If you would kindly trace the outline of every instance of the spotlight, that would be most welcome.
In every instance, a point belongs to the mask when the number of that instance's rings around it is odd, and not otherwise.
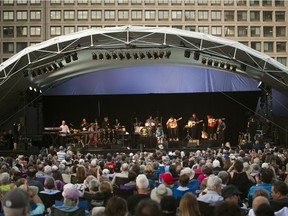
[[[73,61],[79,60],[78,59],[78,54],[76,52],[72,54],[72,57]]]
[[[29,86],[29,90],[32,91],[33,89],[33,87]]]
[[[64,67],[63,63],[61,62],[62,61],[58,62],[59,67],[62,68]]]
[[[37,92],[37,89],[36,88],[32,89],[35,91],[33,92]]]
[[[185,50],[184,55],[184,57],[189,58],[190,58],[191,53],[190,50]]]
[[[65,61],[66,63],[70,63],[71,61],[71,56],[69,55],[67,56],[65,56]]]
[[[223,68],[224,68],[225,65],[224,62],[220,62],[220,67]]]
[[[206,60],[207,62],[206,58],[202,58],[202,64],[206,64]]]
[[[144,59],[145,58],[145,54],[141,52],[140,55],[140,59]]]
[[[162,59],[164,56],[164,52],[162,51],[160,51],[159,55],[159,59],[160,57]]]
[[[200,55],[199,50],[198,52],[197,50],[194,54],[194,60],[197,60],[198,62]]]
[[[139,57],[138,53],[134,53],[134,55],[133,53],[134,59],[139,59]]]
[[[169,49],[167,52],[166,50],[166,54],[165,56],[168,60],[170,58],[171,52]]]
[[[219,62],[218,61],[214,61],[214,66],[216,66],[216,68],[219,64]]]
[[[126,52],[126,57],[128,60],[131,59],[131,56],[129,52]]]
[[[153,58],[152,54],[148,51],[147,50],[146,54],[148,58],[148,59],[152,59]]]
[[[42,90],[40,88],[39,93],[42,94]]]
[[[113,60],[114,58],[115,60],[119,58],[118,57],[116,53],[112,53]]]
[[[153,52],[154,59],[158,59],[159,57],[158,52],[156,51]]]
[[[120,52],[118,55],[121,61],[122,60],[126,57],[123,55],[124,54]]]
[[[100,53],[99,55],[99,59],[102,60],[104,59],[104,57],[103,53]]]
[[[208,59],[208,65],[212,66],[213,60],[212,59]]]
[[[97,60],[97,54],[96,53],[92,53],[92,58],[93,60]]]

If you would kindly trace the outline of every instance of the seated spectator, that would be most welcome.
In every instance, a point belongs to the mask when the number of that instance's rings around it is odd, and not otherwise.
[[[151,191],[150,198],[158,203],[160,203],[163,197],[168,196],[172,196],[172,190],[164,185],[165,184],[160,184],[159,186],[155,188]]]
[[[286,206],[287,208],[288,206],[288,187],[286,183],[281,181],[277,181],[272,184],[272,198],[273,198],[270,202],[271,208],[272,206],[273,211],[277,211],[281,209]]]
[[[179,179],[179,184],[181,185],[177,186],[176,186],[172,188],[173,196],[174,197],[179,201],[177,202],[179,202],[182,196],[187,192],[192,192],[187,186],[189,182],[189,178],[188,175],[184,174],[182,175],[181,175]]]
[[[275,215],[273,210],[271,206],[269,204],[265,203],[261,204],[257,207],[255,214],[255,216],[273,216]]]
[[[55,200],[61,200],[63,199],[61,191],[56,189],[55,186],[55,182],[53,178],[51,177],[49,177],[45,179],[44,184],[44,191],[40,191],[39,196],[42,201],[43,201],[46,210],[52,206],[55,202]]]
[[[178,216],[193,216],[191,215],[195,216],[199,216],[201,215],[198,203],[196,197],[193,193],[189,192],[188,192],[184,194],[180,201],[179,206],[179,212]]]
[[[115,186],[117,186],[119,189],[120,185],[124,185],[124,184],[129,182],[128,175],[128,169],[129,167],[127,163],[123,163],[121,166],[120,171],[121,171],[120,173],[116,173],[112,180],[112,184],[113,188]]]
[[[112,197],[108,202],[105,208],[104,215],[107,216],[127,216],[128,214],[127,202],[123,198],[114,196],[116,197]]]
[[[105,207],[94,207],[91,212],[91,216],[105,216],[104,211],[105,213]]]
[[[161,199],[160,204],[160,205],[162,213],[161,215],[164,216],[176,216],[177,212],[177,206],[178,208],[177,200],[172,196],[165,196]]]
[[[262,204],[266,204],[270,205],[269,201],[266,197],[260,196],[256,197],[253,201],[252,205],[252,209],[249,210],[248,216],[255,216],[255,213],[259,205],[260,206]]]
[[[240,195],[242,194],[238,189],[236,186],[232,185],[227,185],[226,187],[222,189],[221,195],[223,196],[224,200],[229,202],[233,202],[237,204],[240,200]]]
[[[26,191],[16,188],[18,189],[13,189],[7,192],[4,196],[2,202],[2,208],[5,216],[25,216],[29,215],[30,211],[30,199],[28,194]]]
[[[213,171],[211,167],[210,167],[206,165],[208,164],[202,166],[202,172],[198,177],[197,179],[201,185],[202,181],[208,177],[213,174]]]
[[[269,192],[269,199],[273,198],[272,197],[271,192],[272,194],[272,186],[273,172],[274,171],[269,168],[263,168],[260,174],[260,177],[256,176],[256,180],[258,184],[254,186],[250,187],[248,194],[248,202],[251,203],[252,201],[252,196],[255,189],[259,188],[263,188]]]
[[[53,213],[54,209],[53,208],[57,209],[63,212],[71,213],[78,210],[80,208],[76,205],[78,205],[80,194],[79,190],[73,187],[68,187],[70,188],[65,189],[63,193],[64,198],[64,202],[62,206],[55,206],[51,208],[51,212],[50,215],[53,216]],[[85,214],[86,216],[90,216],[90,214],[89,212],[85,210]]]
[[[160,179],[161,179],[160,183],[162,183],[166,185],[168,187],[173,188],[175,183],[178,179],[173,178],[171,173],[170,172],[167,172],[160,174]]]
[[[215,207],[214,214],[213,216],[242,216],[242,213],[240,208],[238,204],[237,206],[237,203],[228,201],[225,200],[225,201],[221,203]]]
[[[213,172],[214,175],[218,175],[219,172],[223,170],[223,169],[220,164],[220,161],[216,159],[215,159],[212,164],[212,168]]]
[[[218,176],[222,181],[222,189],[227,186],[228,182],[229,184],[230,177],[227,171],[222,170],[222,172],[221,170],[218,174]]]
[[[135,216],[150,216],[161,215],[161,209],[159,203],[156,202],[156,201],[149,199],[143,199],[145,200],[141,200],[138,204],[135,211]]]
[[[196,194],[196,191],[199,190],[200,186],[199,181],[198,181],[195,179],[194,178],[195,173],[191,168],[187,167],[183,169],[180,172],[180,176],[184,175],[184,174],[188,175],[189,179],[189,182],[187,186],[189,189],[189,191],[195,194]],[[179,181],[175,184],[178,185],[179,185]]]
[[[31,186],[37,186],[39,190],[39,191],[43,191],[44,189],[43,184],[38,180],[37,180],[36,176],[36,172],[37,172],[35,168],[32,166],[30,166],[27,171],[27,177],[26,177],[28,185]]]
[[[208,177],[207,182],[207,191],[204,195],[200,195],[197,200],[203,202],[207,203],[211,205],[216,205],[220,202],[223,201],[223,197],[219,194],[221,194],[221,189],[222,181],[219,177],[212,175]]]

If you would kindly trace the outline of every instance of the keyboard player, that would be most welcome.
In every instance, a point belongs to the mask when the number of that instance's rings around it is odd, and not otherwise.
[[[69,127],[66,124],[65,120],[62,120],[62,124],[60,126],[59,136],[60,146],[66,147],[67,141],[67,134],[71,134],[70,133]]]

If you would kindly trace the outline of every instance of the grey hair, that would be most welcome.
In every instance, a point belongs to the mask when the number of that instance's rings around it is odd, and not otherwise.
[[[222,181],[218,176],[211,175],[208,177],[207,184],[207,189],[209,190],[216,191],[218,187],[221,187]]]

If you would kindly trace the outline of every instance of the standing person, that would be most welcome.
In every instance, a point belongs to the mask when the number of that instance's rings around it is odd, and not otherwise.
[[[70,133],[69,127],[66,124],[65,120],[62,120],[62,124],[60,126],[61,129],[59,134],[60,142],[60,146],[62,146],[66,147],[67,141],[67,134],[71,134]]]
[[[168,120],[167,120],[166,124],[168,131],[169,141],[179,141],[178,134],[178,125],[177,121],[182,119],[183,118],[175,119],[172,114]]]
[[[226,127],[226,125],[220,117],[218,120],[217,129],[216,134],[217,132],[217,139],[222,143],[220,144],[224,144],[224,138]]]
[[[86,119],[87,118],[83,118],[80,126],[80,131],[83,133],[83,132],[87,132],[88,128],[89,128],[89,124]],[[86,143],[87,145],[88,141],[88,134],[83,134],[82,137],[81,136],[81,141],[82,147],[84,147]]]
[[[208,124],[207,131],[208,135],[208,139],[210,140],[214,139],[214,135],[215,131],[214,133],[214,128],[217,123],[217,120],[211,115],[207,115],[207,120]]]
[[[255,121],[255,117],[253,116],[251,116],[247,124],[247,133],[249,134],[249,138],[248,142],[250,142],[250,141],[254,143],[255,139],[255,137],[257,129],[257,122]]]
[[[101,125],[102,129],[104,132],[103,142],[109,142],[110,140],[110,132],[111,128],[109,120],[109,119],[107,116],[103,118],[103,121]]]
[[[191,117],[188,120],[188,126],[191,127],[191,135],[192,139],[198,139],[199,135],[198,137],[198,125],[200,121],[199,120],[197,116],[196,117],[196,113],[193,113]]]
[[[156,121],[154,120],[152,114],[151,116],[150,114],[148,119],[146,119],[145,124],[145,126],[148,130],[148,135],[151,136],[155,131]]]

